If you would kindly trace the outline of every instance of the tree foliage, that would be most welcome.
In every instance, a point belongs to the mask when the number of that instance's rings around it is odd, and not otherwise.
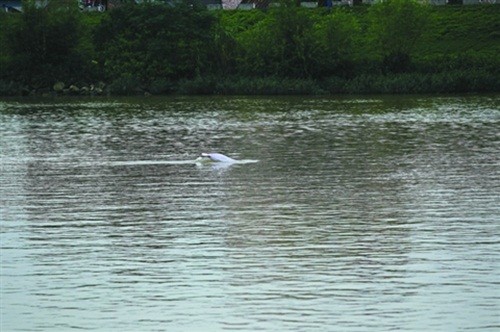
[[[80,11],[73,0],[50,0],[48,7],[37,7],[34,0],[25,0],[24,12],[20,14],[0,13],[0,94],[14,94],[18,91],[46,90],[62,80],[66,85],[104,81],[111,93],[127,94],[148,92],[158,94],[176,91],[194,93],[233,93],[237,90],[248,93],[299,91],[303,93],[315,93],[319,91],[344,92],[423,91],[411,81],[413,74],[429,86],[438,87],[448,84],[454,91],[465,90],[462,85],[453,83],[461,79],[479,92],[498,87],[500,64],[497,55],[499,48],[498,37],[500,6],[428,7],[411,0],[387,0],[369,7],[301,9],[293,0],[283,0],[280,6],[263,11],[209,11],[196,4],[195,0],[175,0],[175,5],[162,1],[144,1],[140,3],[120,1],[121,5],[103,13]],[[477,80],[484,73],[488,73],[488,80]]]
[[[312,34],[313,22],[308,12],[289,3],[283,3],[280,7],[272,9],[266,17],[251,28],[239,35],[238,40],[241,44],[244,52],[240,60],[240,64],[244,71],[256,75],[275,75],[289,77],[311,77],[316,42]]]
[[[328,76],[334,75],[341,76],[345,76],[349,74],[353,64],[359,56],[359,52],[357,50],[358,46],[361,42],[361,29],[357,18],[352,14],[344,10],[340,10],[328,15],[322,16],[315,25],[315,32],[314,36],[318,43],[318,63],[321,75]]]
[[[387,0],[377,3],[370,7],[368,12],[368,16],[370,27],[370,34],[373,39],[375,48],[384,58],[384,64],[387,69],[394,72],[405,71],[409,68],[411,54],[416,44],[423,34],[429,23],[429,17],[428,6],[417,2],[414,0]]]
[[[2,75],[26,82],[34,86],[50,85],[56,80],[66,79],[75,80],[79,77],[85,79],[89,72],[91,47],[84,45],[85,28],[82,23],[81,17],[75,6],[69,6],[64,2],[50,2],[48,7],[38,7],[35,1],[23,1],[23,14],[12,18],[11,24],[7,26],[3,37],[8,47],[5,52],[9,61],[5,65],[6,69]]]
[[[354,51],[360,32],[359,25],[354,15],[345,11],[337,11],[333,13],[323,12],[318,13],[304,8],[297,7],[294,2],[289,2],[271,10],[265,18],[247,30],[238,35],[237,40],[242,45],[243,54],[240,60],[240,68],[245,68],[245,73],[251,73],[255,75],[274,75],[292,78],[315,78],[336,74],[341,75],[346,73],[350,63],[354,57]]]
[[[191,78],[201,73],[207,68],[213,55],[210,51],[212,46],[212,34],[215,22],[215,17],[203,9],[196,7],[192,8],[184,3],[172,6],[147,2],[141,5],[126,5],[109,12],[109,16],[101,22],[96,31],[96,46],[100,55],[99,61],[108,79],[116,79],[126,74],[131,74],[137,77],[140,82],[147,84],[156,79],[164,79],[177,80],[183,78]]]

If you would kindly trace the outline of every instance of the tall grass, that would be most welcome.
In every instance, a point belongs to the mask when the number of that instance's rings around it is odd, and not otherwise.
[[[326,79],[324,85],[329,93],[346,93],[350,94],[365,93],[398,94],[427,93],[454,93],[477,92],[496,92],[500,91],[500,78],[497,73],[483,70],[457,70],[453,71],[436,73],[409,73],[382,75],[361,75],[349,80],[334,78]]]

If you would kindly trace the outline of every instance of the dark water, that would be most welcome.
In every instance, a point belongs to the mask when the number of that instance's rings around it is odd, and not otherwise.
[[[484,331],[500,331],[500,101],[497,95],[461,97],[375,97],[338,99],[256,98],[101,99],[0,102],[1,202],[1,331],[67,331],[71,330],[136,331]],[[256,159],[257,163],[218,167],[190,163],[202,152],[219,151],[237,159]]]

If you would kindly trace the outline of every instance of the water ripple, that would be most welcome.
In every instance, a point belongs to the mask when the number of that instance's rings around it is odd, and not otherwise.
[[[500,186],[498,130],[500,112],[497,98],[486,96],[463,97],[311,98],[194,98],[44,101],[0,103],[1,161],[1,329],[8,331],[100,330],[111,331],[252,331],[259,330],[322,331],[422,330],[485,331],[499,329],[499,241]],[[260,160],[227,168],[199,167],[192,161],[203,151],[220,151],[239,159]]]

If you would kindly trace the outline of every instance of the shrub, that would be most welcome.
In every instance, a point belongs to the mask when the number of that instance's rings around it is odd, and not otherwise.
[[[19,83],[14,81],[12,81],[0,80],[0,96],[13,96],[25,94],[29,91]]]
[[[149,88],[149,92],[156,95],[163,94],[168,94],[172,93],[175,89],[175,84],[170,80],[162,78],[161,78],[154,80],[151,84]]]
[[[261,76],[278,76],[292,78],[304,78],[313,76],[317,65],[317,42],[313,35],[313,21],[309,10],[296,7],[292,2],[284,2],[281,6],[271,9],[266,17],[247,31],[239,35],[238,39],[243,51],[239,60],[238,65],[245,74]]]
[[[50,86],[56,81],[73,81],[87,76],[89,72],[89,66],[92,60],[91,51],[83,42],[85,31],[77,7],[64,5],[64,2],[51,2],[51,6],[45,8],[37,7],[35,1],[24,1],[23,6],[23,13],[14,17],[4,33],[3,38],[8,46],[5,67],[5,77],[37,87]]]
[[[207,11],[197,7],[192,8],[185,3],[178,3],[174,7],[161,3],[146,2],[139,5],[125,5],[110,11],[108,15],[96,29],[105,33],[96,34],[96,44],[100,54],[100,62],[108,78],[115,79],[121,77],[124,73],[136,76],[143,84],[149,84],[155,80],[163,78],[174,81],[185,78],[193,78],[206,69],[211,58],[212,29],[216,18]]]
[[[340,9],[335,11],[331,14],[318,17],[314,29],[314,36],[318,43],[317,58],[315,64],[316,64],[315,77],[321,77],[333,75],[340,76],[348,76],[352,74],[353,64],[353,60],[357,57],[356,48],[360,42],[361,34],[360,36],[361,28],[356,18],[352,13],[345,10]]]
[[[259,78],[251,77],[234,77],[232,78],[228,78],[217,85],[217,91],[222,94],[234,94],[257,95],[313,95],[326,93],[315,80],[303,79],[295,79],[275,77],[263,77]]]
[[[141,87],[139,79],[129,74],[124,74],[124,75],[112,81],[112,83],[108,85],[109,93],[119,95],[135,95],[145,92]]]
[[[199,76],[192,79],[183,79],[179,81],[177,89],[177,93],[188,95],[201,95],[212,94],[216,93],[217,78],[213,77],[203,77]]]
[[[428,6],[418,3],[414,0],[386,0],[388,1],[379,2],[370,7],[368,13],[369,27],[369,31],[376,48],[376,52],[380,54],[384,60],[384,66],[387,71],[396,73],[408,71],[411,61],[410,56],[413,51],[415,46],[423,34],[430,21],[428,10]]]

